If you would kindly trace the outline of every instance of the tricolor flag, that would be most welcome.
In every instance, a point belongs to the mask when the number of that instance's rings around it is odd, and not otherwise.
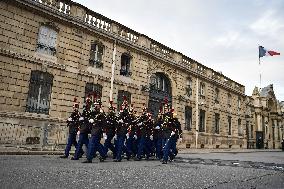
[[[280,55],[280,53],[270,50],[265,49],[263,46],[259,46],[259,58],[265,56],[269,56]]]

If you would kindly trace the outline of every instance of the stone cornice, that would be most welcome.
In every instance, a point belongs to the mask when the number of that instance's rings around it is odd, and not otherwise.
[[[5,117],[14,118],[25,119],[36,120],[43,121],[54,122],[65,123],[65,121],[66,120],[55,117],[50,117],[49,115],[41,114],[32,113],[26,112],[12,112],[0,111],[0,117]]]
[[[16,0],[14,1],[25,6],[41,12],[53,17],[59,19],[87,30],[98,34],[112,40],[116,40],[117,42],[135,50],[143,53],[161,61],[172,66],[180,69],[199,78],[203,79],[220,86],[239,95],[244,96],[243,88],[237,88],[232,86],[228,86],[226,82],[219,81],[210,76],[204,74],[200,74],[196,69],[184,64],[183,60],[176,60],[172,57],[172,53],[176,53],[181,56],[186,57],[184,55],[157,42],[144,35],[134,31],[116,22],[90,10],[83,6],[78,4],[71,1],[65,2],[70,4],[67,7],[71,5],[71,12],[72,10],[72,6],[77,6],[85,11],[85,14],[87,14],[89,20],[89,14],[94,14],[109,22],[117,27],[120,33],[115,32],[114,29],[107,29],[92,25],[85,20],[81,18],[71,15],[69,10],[60,11],[56,9],[50,5],[45,5],[34,0]],[[136,37],[137,34],[139,37],[144,38],[150,41],[154,46],[154,50],[137,43],[138,39],[133,40],[132,36],[130,40],[130,35]],[[196,64],[206,67],[206,66],[200,64],[190,58],[185,57],[190,60]],[[233,81],[237,86],[243,87],[243,85]],[[107,25],[107,28],[112,26]],[[95,18],[96,17],[92,17],[91,19]],[[91,21],[93,24],[94,20]],[[85,16],[83,12],[83,16]],[[210,69],[208,70],[214,71]],[[224,76],[224,78],[228,78]]]
[[[66,66],[62,64],[59,64],[55,62],[44,60],[28,54],[16,52],[10,50],[4,49],[0,47],[0,54],[9,57],[19,59],[25,61],[31,62],[33,63],[45,65],[45,66],[55,68],[61,70],[65,70],[66,68]]]

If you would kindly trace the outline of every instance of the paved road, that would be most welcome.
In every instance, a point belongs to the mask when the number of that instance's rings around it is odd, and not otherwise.
[[[280,162],[284,156],[278,152],[270,154],[271,158],[268,158],[269,154],[265,155],[262,153],[242,153],[238,154],[224,153],[195,154],[194,157],[190,154],[180,154],[174,162],[163,165],[158,161],[128,161],[124,160],[120,163],[109,160],[100,164],[97,159],[91,164],[82,164],[81,161],[73,161],[64,159],[60,159],[56,156],[44,156],[40,155],[36,156],[0,156],[0,188],[98,188],[180,188],[262,188],[284,188],[284,163]],[[249,161],[252,156],[266,161],[262,163]],[[281,159],[276,164],[272,161]],[[236,160],[239,155],[243,159]],[[263,158],[267,155],[267,159]]]

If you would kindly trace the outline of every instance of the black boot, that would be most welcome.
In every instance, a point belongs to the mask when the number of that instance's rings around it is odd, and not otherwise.
[[[69,157],[65,155],[61,155],[63,156],[61,156],[59,157],[65,159]]]
[[[137,158],[137,157],[133,160],[137,161],[141,161],[141,158]]]
[[[167,161],[163,160],[162,163],[163,164],[167,164]]]
[[[80,159],[76,158],[72,157],[71,160],[78,160]]]
[[[88,160],[88,159],[85,161],[81,163],[92,163],[92,160]]]
[[[100,162],[104,162],[106,158],[107,157],[101,157],[99,158]]]
[[[82,157],[84,153],[84,151],[82,151],[79,156],[79,158],[83,158]]]

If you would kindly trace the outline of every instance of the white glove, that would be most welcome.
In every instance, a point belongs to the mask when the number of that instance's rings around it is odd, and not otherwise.
[[[143,123],[141,122],[136,125],[141,126],[142,126]]]
[[[117,135],[115,135],[114,137],[115,141],[117,139]]]
[[[175,132],[173,130],[171,133],[171,136],[175,135]]]
[[[137,135],[134,135],[134,138],[137,139]]]
[[[153,140],[153,135],[150,135],[150,140]]]
[[[179,138],[179,142],[181,143],[183,139],[181,138]]]
[[[127,139],[129,139],[129,133],[126,134]]]
[[[121,119],[117,122],[119,123],[123,123],[123,120]]]
[[[103,133],[103,137],[106,141],[107,137],[106,133]]]
[[[155,129],[160,129],[160,127],[158,126],[156,126]]]
[[[89,122],[92,123],[95,121],[92,119],[90,119]]]
[[[80,129],[77,133],[77,135],[80,135]]]
[[[70,118],[69,116],[68,121],[71,122],[72,120],[71,116]]]
[[[84,120],[84,117],[80,117],[79,120],[80,121]]]

